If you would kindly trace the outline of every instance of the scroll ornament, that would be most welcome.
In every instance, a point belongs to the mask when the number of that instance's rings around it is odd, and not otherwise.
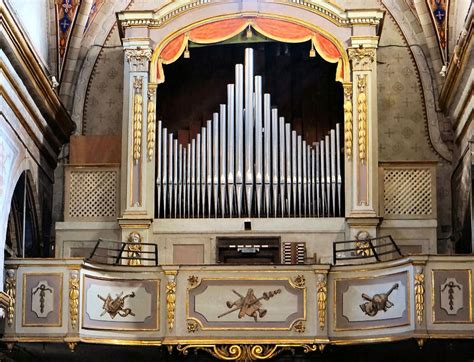
[[[79,280],[77,271],[73,271],[71,274],[71,278],[69,281],[69,307],[70,319],[72,328],[76,327],[78,319],[79,305]]]
[[[344,116],[345,140],[346,154],[348,159],[350,160],[352,156],[353,134],[352,136],[353,128],[353,123],[352,116],[353,118],[352,110],[353,112],[352,105],[352,84],[351,83],[344,85]]]
[[[9,269],[11,270],[7,270],[6,275],[7,273],[5,284],[5,291],[6,293],[9,297],[9,304],[7,310],[7,322],[10,327],[13,325],[14,319],[15,308],[16,298],[16,283],[15,274],[14,270]]]
[[[143,77],[135,77],[133,85],[134,89],[133,104],[133,158],[136,164],[141,156],[141,148],[142,130],[143,108],[143,98],[141,93],[143,82]]]
[[[326,314],[327,298],[327,284],[326,277],[322,274],[318,274],[317,293],[318,315],[320,329],[323,330],[325,325]]]
[[[156,129],[156,119],[155,98],[154,96],[156,91],[156,87],[149,85],[148,90],[148,94],[147,117],[147,152],[148,160],[150,161],[152,160],[155,147]]]
[[[367,158],[367,96],[366,92],[367,86],[367,75],[358,75],[358,95],[357,99],[358,123],[358,130],[359,158],[362,163],[365,163]]]
[[[290,347],[277,345],[201,345],[195,346],[191,345],[183,346],[178,345],[177,350],[185,355],[187,355],[190,349],[192,348],[204,351],[216,358],[221,360],[234,361],[248,361],[267,360],[272,358],[284,351],[289,350],[293,351]]]
[[[167,312],[167,320],[168,328],[170,331],[173,329],[175,316],[176,298],[176,282],[174,280],[167,282],[166,290]]]
[[[424,278],[423,269],[420,267],[416,269],[416,273],[414,278],[415,300],[416,318],[419,325],[421,325],[423,321],[424,303]]]

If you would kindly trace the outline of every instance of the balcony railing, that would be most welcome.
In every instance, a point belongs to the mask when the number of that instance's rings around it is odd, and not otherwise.
[[[364,263],[379,262],[403,257],[402,253],[390,235],[373,238],[358,240],[338,241],[333,243],[333,263],[335,266],[338,262],[344,262],[345,265],[347,261],[351,262]]]
[[[158,266],[158,252],[156,244],[149,243],[123,242],[111,240],[99,239],[98,240],[90,256],[86,261],[94,263],[109,265],[121,265],[144,266]]]

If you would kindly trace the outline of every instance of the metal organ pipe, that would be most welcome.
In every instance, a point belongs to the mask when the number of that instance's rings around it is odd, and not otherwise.
[[[194,138],[186,145],[179,144],[172,133],[159,120],[157,126],[156,176],[157,198],[157,214],[158,218],[232,217],[244,215],[250,217],[340,217],[343,212],[342,200],[341,131],[339,123],[319,140],[312,145],[293,129],[290,122],[285,123],[284,117],[279,117],[277,108],[271,108],[271,94],[263,93],[262,76],[254,76],[252,50],[248,48],[245,52],[245,66],[239,63],[235,67],[235,84],[227,84],[227,103],[220,105],[219,109]]]
[[[245,128],[245,179],[246,201],[248,217],[251,217],[253,201],[254,163],[254,107],[253,103],[254,91],[253,87],[254,83],[253,62],[253,49],[247,47],[245,50]]]

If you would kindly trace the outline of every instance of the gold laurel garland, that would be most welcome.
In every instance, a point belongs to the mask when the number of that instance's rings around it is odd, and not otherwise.
[[[421,325],[423,321],[424,303],[424,277],[423,270],[421,270],[416,273],[414,278],[415,294],[415,305],[417,321],[419,325]]]
[[[348,159],[350,160],[352,156],[353,136],[352,131],[353,133],[353,121],[352,116],[353,118],[352,110],[353,112],[352,99],[352,85],[353,84],[349,83],[344,85],[344,116],[345,140],[346,154]]]
[[[325,325],[326,314],[327,296],[327,282],[324,276],[320,279],[320,280],[317,285],[317,295],[318,313],[319,325],[321,330],[323,330]]]
[[[9,297],[9,304],[7,310],[7,322],[10,327],[13,325],[14,319],[15,310],[16,296],[16,282],[15,275],[13,270],[8,270],[7,272],[7,276],[5,282],[5,291],[6,293]]]
[[[78,319],[79,305],[79,297],[80,293],[79,288],[79,279],[77,274],[73,274],[69,282],[69,305],[70,319],[72,328],[76,327]]]
[[[367,96],[366,92],[367,84],[367,75],[358,75],[358,91],[359,91],[357,100],[358,120],[358,133],[359,141],[358,139],[359,149],[359,158],[362,163],[365,163],[366,159],[367,145]]]
[[[143,97],[141,93],[143,81],[143,77],[135,77],[134,84],[134,89],[135,91],[133,99],[133,158],[136,164],[141,156],[141,147],[142,131],[143,109]]]
[[[168,328],[170,331],[173,329],[175,316],[176,298],[176,282],[174,281],[169,281],[166,286],[166,290],[167,312],[167,320]]]
[[[154,152],[155,145],[156,121],[156,110],[155,101],[154,94],[155,96],[156,87],[149,84],[148,93],[147,118],[147,149],[148,161],[152,160]]]

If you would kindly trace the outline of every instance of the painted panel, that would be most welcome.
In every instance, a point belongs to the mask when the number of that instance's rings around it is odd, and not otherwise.
[[[23,276],[23,287],[22,326],[27,327],[57,327],[62,325],[63,283],[63,275],[60,273],[25,273]]]
[[[432,300],[433,308],[432,313],[433,323],[472,323],[472,281],[471,270],[432,270]]]
[[[407,286],[408,276],[407,272],[403,272],[395,274],[377,277],[365,277],[355,278],[335,279],[334,284],[334,303],[335,307],[334,312],[334,320],[335,330],[362,330],[400,326],[409,324],[410,306],[409,290]]]
[[[83,301],[82,328],[87,329],[110,330],[133,330],[138,331],[159,329],[159,292],[160,280],[142,280],[108,279],[97,278],[85,275],[83,282]]]
[[[306,289],[303,276],[296,277],[303,278],[303,283],[297,283],[288,278],[275,279],[253,278],[239,280],[234,278],[205,278],[188,290],[187,305],[187,319],[197,322],[202,330],[290,330],[297,321],[306,320]]]

